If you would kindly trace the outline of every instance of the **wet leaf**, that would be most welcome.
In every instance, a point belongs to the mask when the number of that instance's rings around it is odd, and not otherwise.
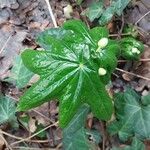
[[[105,84],[109,82],[111,75],[115,68],[117,64],[117,56],[119,48],[118,47],[118,43],[112,40],[108,40],[108,44],[103,48],[99,52],[98,41],[104,37],[107,38],[109,32],[104,28],[97,28],[96,30],[104,31],[95,33],[95,30],[89,30],[83,22],[76,20],[71,20],[63,24],[62,28],[47,30],[41,34],[37,40],[39,44],[47,50],[40,51],[36,51],[28,49],[23,52],[22,55],[23,62],[28,69],[37,74],[40,75],[40,80],[36,83],[29,89],[26,92],[21,98],[18,107],[18,109],[22,111],[27,110],[40,105],[52,99],[59,99],[59,121],[61,127],[65,127],[70,121],[79,108],[82,104],[86,103],[90,105],[92,111],[97,118],[101,119],[106,120],[110,119],[113,109],[111,99],[108,94],[105,88]],[[106,75],[99,76],[98,71],[100,67],[106,69]]]

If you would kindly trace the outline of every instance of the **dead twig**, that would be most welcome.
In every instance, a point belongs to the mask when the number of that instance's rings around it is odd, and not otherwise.
[[[8,143],[2,135],[3,134],[0,134],[0,138],[4,141],[6,146],[7,146],[9,150],[13,150],[9,145]],[[1,131],[1,130],[0,129],[0,131]]]
[[[53,126],[57,126],[58,124],[58,122],[53,123],[55,124],[51,124],[43,129],[28,137],[15,142],[10,145],[12,146],[18,144],[22,142],[28,141],[32,138],[44,131],[48,129]]]
[[[54,26],[56,29],[58,27],[55,17],[53,13],[52,8],[50,4],[49,0],[45,0],[46,4],[47,4],[50,15]]]
[[[131,35],[130,31],[129,33],[123,33],[119,35],[121,36],[126,36]],[[118,37],[118,34],[110,34],[109,37]]]
[[[0,133],[6,136],[19,140],[23,140],[23,138],[21,137],[16,136],[1,130],[0,129]],[[31,139],[27,140],[26,142],[39,143],[48,143],[50,141],[48,140],[29,140]]]
[[[119,68],[116,68],[116,70],[130,75],[140,78],[145,80],[150,81],[150,78],[144,77],[140,75],[138,75],[134,73],[123,70]]]
[[[143,62],[149,62],[150,60],[149,58],[145,59],[141,59],[138,61]],[[130,61],[128,60],[118,60],[118,63],[124,63]]]
[[[7,45],[10,40],[12,36],[11,34],[7,39],[3,46],[2,47],[0,51],[0,55],[1,54]]]
[[[149,11],[146,13],[140,18],[135,22],[136,27],[138,23],[146,16],[150,13],[150,11]]]
[[[26,150],[46,150],[44,149],[50,150],[48,149],[53,150],[58,150],[54,148],[48,148],[50,147],[45,148],[41,148],[29,147],[18,146],[14,147],[16,146],[12,147],[13,149],[14,150],[14,149],[19,150],[21,149]]]

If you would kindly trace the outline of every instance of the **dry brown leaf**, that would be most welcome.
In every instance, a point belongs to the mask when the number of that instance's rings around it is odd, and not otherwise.
[[[35,119],[31,117],[30,116],[29,125],[28,123],[29,129],[29,130],[32,134],[33,133],[35,132],[37,128],[36,123],[36,119]]]

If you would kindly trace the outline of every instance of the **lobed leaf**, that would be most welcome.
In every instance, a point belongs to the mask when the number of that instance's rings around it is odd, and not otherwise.
[[[60,126],[65,127],[70,121],[77,111],[80,106],[85,103],[89,104],[94,115],[100,119],[106,120],[110,119],[113,110],[111,98],[109,96],[105,88],[105,84],[109,82],[112,71],[115,69],[117,62],[117,55],[119,47],[116,45],[119,44],[111,40],[108,41],[108,45],[99,52],[95,51],[98,49],[98,41],[104,37],[108,37],[108,32],[106,28],[96,28],[89,30],[83,22],[76,20],[71,20],[64,23],[63,27],[58,29],[52,29],[45,31],[41,34],[37,40],[39,44],[46,49],[42,51],[34,51],[29,49],[23,52],[22,55],[23,62],[28,69],[35,73],[40,75],[40,80],[31,87],[25,93],[21,98],[18,106],[18,110],[23,111],[36,107],[52,99],[58,99],[60,103],[59,104],[60,109],[59,116]],[[98,70],[101,66],[106,70],[106,75],[102,76],[99,76]]]
[[[149,129],[150,123],[150,105],[144,105],[141,103],[141,99],[139,95],[134,91],[131,89],[129,89],[125,91],[125,93],[118,93],[115,99],[115,107],[117,120],[111,123],[108,128],[109,132],[113,135],[118,133],[119,137],[122,141],[125,141],[130,137],[134,135],[139,138],[142,139],[149,138],[150,136],[150,127]]]

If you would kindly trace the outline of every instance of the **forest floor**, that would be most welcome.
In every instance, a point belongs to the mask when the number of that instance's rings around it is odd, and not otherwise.
[[[54,24],[51,18],[47,3],[43,0],[1,0],[0,3],[0,92],[18,102],[20,96],[27,89],[25,88],[20,89],[13,84],[6,81],[11,75],[11,69],[14,63],[14,58],[21,53],[24,49],[29,48],[35,49],[39,47],[35,41],[37,35],[46,29],[54,27]],[[127,24],[135,25],[138,30],[138,38],[144,43],[145,49],[143,54],[140,60],[136,62],[121,60],[118,61],[118,66],[112,77],[112,84],[109,88],[112,93],[123,90],[125,86],[130,86],[143,95],[147,95],[150,91],[150,21],[150,14],[145,15],[150,9],[150,4],[149,0],[143,0],[139,1],[135,1],[132,6],[126,8],[123,15],[119,17],[114,17],[107,26],[109,29],[112,36],[119,36],[121,28]],[[19,127],[12,128],[7,122],[0,126],[0,150],[6,149],[12,149],[14,150],[19,149],[24,150],[41,149],[45,150],[62,149],[62,132],[57,123],[58,115],[58,107],[57,102],[51,101],[50,103],[46,103],[42,106],[22,114],[16,114]],[[80,15],[92,2],[92,0],[85,0],[82,6],[78,6],[74,1],[56,0],[51,0],[50,3],[58,26],[61,26],[69,17],[65,15],[64,10],[68,5],[72,5],[73,11],[71,14],[71,18],[80,19],[87,23],[90,27],[97,26],[95,22],[90,22],[85,16]],[[89,128],[103,128],[94,117],[90,117],[87,122]],[[37,129],[37,124],[41,124],[41,129],[38,125],[38,130],[43,129],[44,138],[38,137]],[[20,118],[28,116],[29,120],[27,124],[24,124]],[[29,86],[37,80],[37,76],[36,76],[29,81],[28,86]],[[118,144],[119,141],[112,139],[113,142]],[[149,144],[147,144],[147,149],[150,149]],[[101,149],[101,143],[97,149]],[[105,145],[109,150],[109,146]]]

